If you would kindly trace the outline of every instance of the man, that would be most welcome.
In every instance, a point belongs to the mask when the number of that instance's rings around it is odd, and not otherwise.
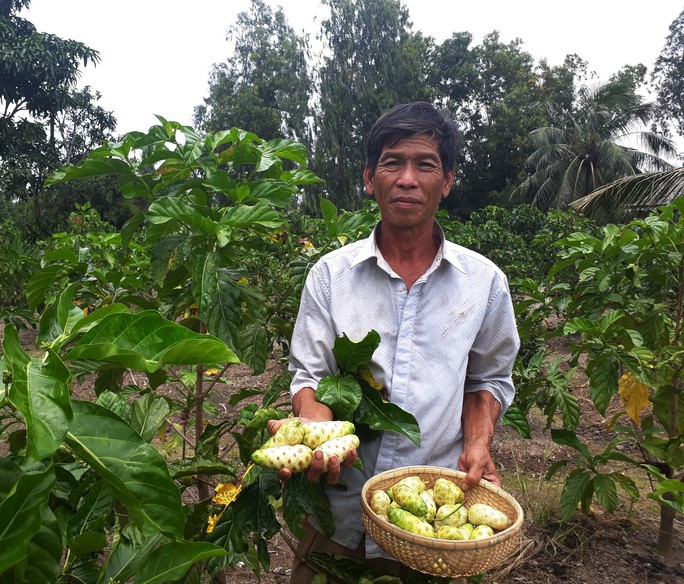
[[[307,421],[331,420],[332,410],[314,399],[318,381],[336,372],[337,367],[331,351],[335,338],[345,333],[352,339],[361,339],[373,328],[382,339],[370,366],[374,376],[387,390],[388,399],[416,417],[423,437],[420,448],[398,433],[384,432],[381,437],[360,446],[358,453],[364,464],[364,472],[350,467],[358,454],[352,450],[343,465],[332,458],[325,482],[332,486],[342,479],[348,490],[327,488],[336,529],[331,542],[309,525],[297,555],[320,551],[366,560],[369,566],[400,575],[405,568],[388,558],[365,533],[360,516],[360,490],[367,479],[380,472],[407,465],[430,465],[459,468],[467,473],[466,483],[473,486],[481,478],[502,485],[489,449],[496,424],[514,396],[511,373],[519,343],[506,277],[493,263],[478,254],[446,241],[433,216],[453,185],[459,132],[454,123],[428,103],[419,102],[396,106],[377,121],[369,136],[364,182],[367,193],[376,198],[382,217],[370,238],[343,247],[323,257],[309,272],[291,344],[292,401],[294,414]],[[302,562],[294,561],[291,583],[308,584],[313,574]],[[322,473],[322,460],[314,459],[306,477],[317,482]],[[289,478],[289,470],[280,472],[281,479]],[[279,424],[273,421],[269,430],[274,431]]]

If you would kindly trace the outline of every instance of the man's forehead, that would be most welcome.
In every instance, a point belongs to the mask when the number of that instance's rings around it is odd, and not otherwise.
[[[395,154],[399,154],[406,149],[417,150],[420,154],[425,156],[432,155],[439,157],[439,140],[430,134],[413,134],[415,135],[401,137],[397,139],[388,141],[383,144],[381,153],[381,157],[387,156]]]

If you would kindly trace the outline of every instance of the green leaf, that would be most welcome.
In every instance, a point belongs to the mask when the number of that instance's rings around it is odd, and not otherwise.
[[[231,227],[244,228],[258,226],[264,227],[270,229],[281,227],[284,223],[282,216],[276,211],[264,203],[258,203],[254,206],[242,205],[227,208],[220,221],[220,225],[227,225]]]
[[[34,535],[40,531],[42,524],[42,510],[47,505],[49,494],[55,482],[54,468],[50,466],[41,471],[26,472],[17,482],[6,498],[0,504],[0,574],[27,557],[29,544]]]
[[[393,403],[383,400],[381,393],[369,387],[368,391],[364,389],[362,400],[356,413],[354,423],[367,424],[372,430],[389,430],[397,432],[405,436],[419,447],[421,442],[421,435],[419,426],[414,416]]]
[[[337,237],[338,233],[337,222],[337,216],[338,212],[337,208],[332,201],[324,197],[320,197],[320,206],[324,223],[325,224],[328,236],[332,238]]]
[[[137,574],[145,563],[161,538],[161,533],[145,537],[133,526],[129,524],[123,528],[118,539],[114,543],[103,570],[97,584],[109,584],[113,582],[127,582]]]
[[[300,539],[303,535],[302,522],[309,516],[315,517],[327,537],[331,536],[335,531],[333,519],[331,514],[329,501],[319,484],[313,484],[308,481],[303,474],[296,474],[283,487],[283,517],[293,534]]]
[[[585,460],[590,463],[593,461],[593,457],[585,444],[580,439],[574,431],[563,429],[551,429],[551,436],[553,441],[558,444],[571,447],[581,453]]]
[[[233,281],[231,272],[221,267],[219,254],[214,252],[201,257],[199,254],[193,258],[194,263],[193,286],[193,295],[198,305],[198,313],[210,333],[222,340],[230,347],[234,347],[238,328],[241,324],[240,299],[240,289]],[[225,361],[216,359],[214,363]]]
[[[216,545],[206,542],[184,541],[186,542],[171,542],[163,545],[154,550],[142,566],[134,581],[135,584],[162,584],[181,579],[194,563],[214,557],[226,555],[226,551]]]
[[[179,490],[170,477],[166,463],[157,450],[142,439],[136,431],[107,409],[89,402],[72,401],[74,417],[71,429],[66,438],[67,445],[107,482],[117,498],[126,506],[134,523],[140,527],[145,535],[163,533],[175,538],[182,538],[184,520]]]
[[[42,509],[41,516],[42,523],[40,529],[30,540],[27,549],[27,558],[23,578],[18,584],[32,584],[40,582],[56,582],[58,578],[63,551],[63,544],[62,535],[58,521],[50,508],[46,506]]]
[[[80,320],[84,318],[83,310],[73,304],[72,300],[74,292],[78,288],[79,284],[73,283],[66,288],[59,297],[56,302],[54,302],[41,314],[38,338],[38,342],[45,343],[54,342],[62,337],[66,337],[75,324]],[[53,343],[52,348],[58,351],[62,342]]]
[[[134,314],[110,314],[84,335],[66,355],[66,359],[90,359],[120,364],[128,368],[151,373],[168,364],[191,365],[226,362],[231,363],[239,363],[238,357],[223,342],[213,336],[194,333],[182,326],[162,318],[158,312],[149,310]]]
[[[58,276],[66,268],[60,264],[50,264],[36,271],[28,280],[26,290],[27,304],[31,310],[35,310],[44,299],[46,291]]]
[[[105,480],[96,480],[86,495],[81,499],[75,514],[70,517],[67,523],[67,527],[66,532],[69,537],[74,537],[82,533],[95,532],[101,532],[104,536],[104,528],[106,517],[113,512],[114,502],[114,497]]]
[[[594,477],[593,484],[597,500],[608,512],[612,513],[618,508],[619,500],[617,493],[616,485],[611,475],[599,474]]]
[[[96,176],[111,175],[133,175],[133,171],[129,163],[117,158],[99,158],[87,157],[76,165],[66,165],[51,174],[45,182],[45,186],[49,186],[77,179]]]
[[[585,494],[585,490],[590,481],[591,475],[588,471],[576,470],[567,478],[561,497],[561,508],[563,521],[568,521],[577,508],[578,504]]]
[[[506,412],[502,420],[502,423],[513,428],[518,432],[520,436],[527,439],[531,439],[531,432],[528,420],[524,412],[516,406],[510,406]]]
[[[69,399],[69,371],[54,352],[48,351],[46,359],[42,362],[30,359],[20,346],[18,334],[13,325],[7,325],[4,330],[3,349],[5,356],[6,366],[12,374],[12,382],[9,392],[9,401],[22,415],[26,424],[27,439],[26,454],[26,462],[40,460],[56,451],[61,444],[71,422],[72,414]]]
[[[611,397],[616,394],[618,390],[618,366],[609,356],[600,356],[587,361],[586,372],[590,380],[590,396],[597,410],[604,416]]]
[[[336,339],[332,351],[338,365],[343,370],[349,372],[356,372],[359,366],[369,362],[380,343],[380,336],[375,330],[371,330],[363,340],[357,342],[353,341],[345,334]]]
[[[240,329],[237,342],[239,349],[240,358],[241,362],[251,367],[254,375],[259,375],[264,372],[269,355],[269,344],[266,329],[261,322],[255,321],[248,324]]]
[[[353,421],[355,412],[361,401],[363,394],[362,388],[356,379],[349,375],[333,375],[321,379],[316,390],[316,400],[330,407],[337,419],[349,421]]]
[[[166,417],[170,412],[170,407],[167,401],[163,397],[158,397],[151,393],[147,393],[133,402],[132,406],[131,421],[131,425],[147,443],[151,442],[156,433],[165,421]]]

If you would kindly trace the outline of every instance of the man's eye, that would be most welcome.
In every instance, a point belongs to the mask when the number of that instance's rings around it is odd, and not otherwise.
[[[434,163],[426,161],[421,161],[423,162],[419,162],[418,167],[421,171],[432,171],[438,168],[438,166]]]
[[[382,166],[386,168],[397,168],[400,166],[400,162],[396,160],[387,160],[382,163]]]

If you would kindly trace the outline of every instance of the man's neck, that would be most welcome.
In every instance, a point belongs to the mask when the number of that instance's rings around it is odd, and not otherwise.
[[[391,259],[406,262],[414,260],[421,260],[428,257],[433,260],[441,243],[439,230],[435,222],[418,228],[390,228],[381,222],[376,235],[376,243],[383,256],[389,263]]]
[[[410,229],[403,230],[394,228],[389,230],[381,224],[376,234],[376,243],[384,258],[397,275],[401,277],[408,289],[426,272],[433,262],[441,243],[437,225],[433,222],[431,226],[426,226],[420,230]]]

